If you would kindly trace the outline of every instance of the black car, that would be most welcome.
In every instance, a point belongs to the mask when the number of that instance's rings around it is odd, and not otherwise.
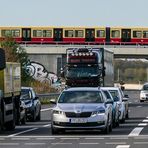
[[[41,118],[41,104],[38,96],[36,96],[36,94],[33,88],[31,87],[21,87],[21,99],[20,97],[21,101],[23,101],[25,103],[26,109],[26,116],[27,120],[34,121],[39,121]]]

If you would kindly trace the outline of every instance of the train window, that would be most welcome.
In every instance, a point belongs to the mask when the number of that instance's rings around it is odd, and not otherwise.
[[[75,37],[83,37],[84,35],[84,31],[82,30],[75,30]]]
[[[42,30],[33,30],[33,37],[42,37]]]
[[[11,33],[13,37],[19,37],[20,35],[20,30],[12,30]]]
[[[133,31],[133,37],[136,38],[141,38],[142,36],[142,31]]]
[[[11,36],[11,30],[2,30],[1,33],[2,37]]]
[[[52,37],[52,30],[43,30],[43,37]]]
[[[120,31],[118,30],[112,30],[111,33],[111,37],[116,38],[120,37]]]
[[[65,30],[65,37],[73,37],[74,35],[74,31],[72,30]]]
[[[148,31],[143,31],[143,38],[148,38]]]
[[[97,37],[105,37],[105,30],[97,30]]]

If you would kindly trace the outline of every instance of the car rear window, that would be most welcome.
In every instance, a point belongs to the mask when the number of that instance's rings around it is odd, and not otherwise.
[[[58,103],[102,103],[103,101],[101,92],[97,91],[66,91],[62,93],[58,101]]]

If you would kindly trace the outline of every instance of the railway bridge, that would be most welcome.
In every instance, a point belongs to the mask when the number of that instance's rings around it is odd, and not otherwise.
[[[114,58],[125,58],[148,59],[148,46],[132,45],[125,46],[123,45],[55,45],[57,44],[51,45],[47,45],[43,44],[37,45],[31,45],[25,44],[27,45],[20,45],[25,48],[28,54],[31,61],[31,63],[36,71],[40,69],[40,70],[43,70],[39,72],[42,76],[43,72],[45,72],[54,73],[59,76],[60,68],[64,67],[64,66],[66,62],[66,49],[69,48],[74,48],[83,47],[81,48],[88,47],[106,48],[112,50],[114,53]]]

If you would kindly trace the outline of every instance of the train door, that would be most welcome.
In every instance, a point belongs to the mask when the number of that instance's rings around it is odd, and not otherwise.
[[[22,41],[31,41],[31,28],[22,28]]]
[[[110,43],[110,27],[106,27],[106,41],[105,39],[106,43]]]
[[[86,29],[85,32],[85,41],[87,42],[91,42],[95,41],[95,29]]]
[[[63,29],[57,28],[55,29],[54,30],[54,41],[63,41]]]
[[[130,42],[131,40],[131,29],[122,29],[121,32],[122,30],[121,35],[121,42]]]

